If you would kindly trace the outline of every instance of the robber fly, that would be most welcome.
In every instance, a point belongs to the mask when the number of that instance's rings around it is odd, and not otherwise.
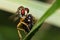
[[[17,12],[16,12],[19,19],[19,21],[17,25],[18,34],[20,39],[21,40],[22,40],[22,36],[20,32],[21,30],[25,32],[26,34],[29,33],[36,21],[35,17],[32,16],[32,14],[29,14],[29,9],[27,8],[22,7],[24,6],[20,6],[19,8],[18,6]]]

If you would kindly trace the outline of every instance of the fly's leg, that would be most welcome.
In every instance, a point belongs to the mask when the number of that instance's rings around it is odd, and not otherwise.
[[[18,33],[20,40],[22,40],[22,36],[19,29],[18,29],[21,24],[22,23],[18,23],[17,27]]]
[[[27,24],[23,22],[20,22],[25,25],[26,25],[26,26],[29,30],[30,32],[30,30]]]
[[[26,33],[24,29],[18,28],[16,29],[18,29],[18,33],[20,40],[22,40],[22,36],[20,32],[20,31],[24,31],[24,33]]]
[[[20,40],[22,40],[22,36],[19,30],[18,29],[18,33]]]
[[[17,27],[19,27],[25,18],[24,19],[20,18],[20,21],[17,25]]]
[[[20,21],[17,26],[18,29],[21,24]]]
[[[17,29],[21,31],[23,31],[26,35],[27,33],[24,29],[18,28]]]
[[[25,34],[27,34],[27,32],[25,32],[25,30],[20,28],[20,25],[23,23],[21,22],[19,23],[18,23],[17,27],[18,33],[20,40],[22,40],[22,36],[20,32],[21,30],[24,31]]]

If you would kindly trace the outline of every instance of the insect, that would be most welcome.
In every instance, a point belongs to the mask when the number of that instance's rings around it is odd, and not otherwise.
[[[18,33],[20,40],[22,40],[22,36],[20,32],[21,30],[25,32],[26,34],[29,33],[36,21],[35,17],[32,16],[32,14],[29,14],[29,9],[22,6],[20,6],[17,11],[18,12],[16,12],[19,18],[19,23],[18,21],[17,27]]]

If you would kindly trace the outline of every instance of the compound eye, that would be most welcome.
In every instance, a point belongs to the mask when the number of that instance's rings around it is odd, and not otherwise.
[[[27,11],[25,11],[25,15],[27,15]]]
[[[25,10],[23,8],[21,11],[22,16],[23,15],[25,15]]]
[[[26,13],[29,13],[29,9],[27,8],[24,9],[28,12]]]

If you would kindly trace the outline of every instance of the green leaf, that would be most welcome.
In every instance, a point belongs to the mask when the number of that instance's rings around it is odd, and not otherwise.
[[[59,1],[55,1],[53,4],[47,11],[39,20],[33,27],[32,29],[26,36],[23,40],[30,40],[32,37],[38,30],[41,26],[44,21],[51,15],[60,7],[58,3],[59,3]]]

